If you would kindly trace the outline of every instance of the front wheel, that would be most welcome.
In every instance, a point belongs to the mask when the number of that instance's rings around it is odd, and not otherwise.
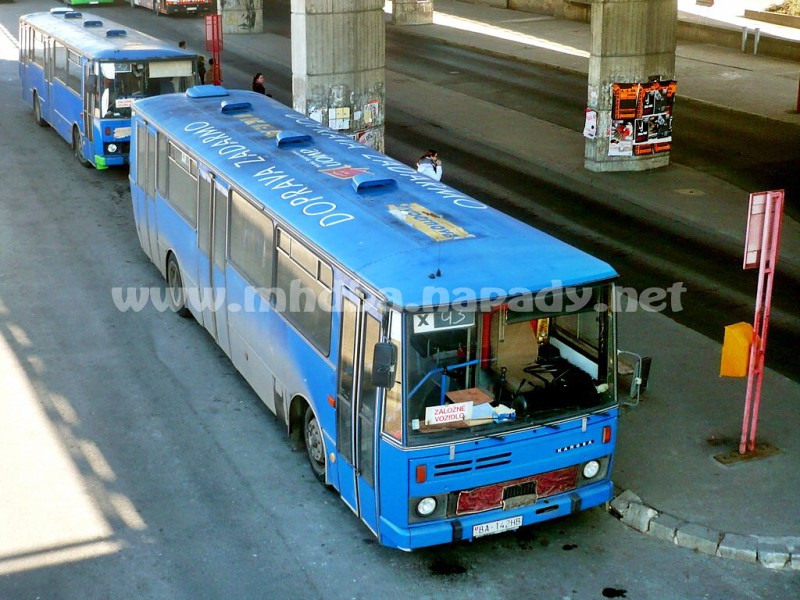
[[[91,164],[85,157],[83,151],[80,133],[76,125],[73,129],[72,140],[73,138],[73,151],[78,162],[85,167],[91,166]]]
[[[325,483],[326,460],[324,443],[320,426],[316,416],[309,405],[306,409],[304,420],[304,441],[309,462],[315,476],[320,482]]]
[[[167,298],[171,309],[182,317],[187,318],[192,315],[186,305],[186,295],[181,276],[180,269],[178,262],[174,255],[170,254],[168,261],[166,273],[167,287]]]

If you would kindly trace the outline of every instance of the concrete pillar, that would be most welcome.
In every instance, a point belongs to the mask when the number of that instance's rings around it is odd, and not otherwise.
[[[396,25],[414,25],[431,24],[433,20],[433,0],[393,0],[392,7],[392,23]]]
[[[258,33],[263,33],[263,0],[218,0],[218,10],[221,15],[222,30],[223,34]]]
[[[380,151],[384,151],[385,81],[385,59],[384,0],[291,0],[291,32],[293,105],[296,110],[309,116],[315,120]]]
[[[608,156],[611,137],[611,118],[613,102],[612,84],[648,83],[653,77],[665,81],[674,79],[677,23],[677,0],[592,0],[591,17],[591,50],[588,81],[588,108],[597,114],[596,138],[587,138],[585,146],[585,169],[598,172],[619,171],[640,171],[669,165],[669,151],[643,156]]]

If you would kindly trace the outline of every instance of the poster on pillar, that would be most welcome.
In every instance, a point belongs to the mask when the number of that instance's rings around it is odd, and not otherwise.
[[[677,86],[676,81],[662,81],[657,80],[646,83],[612,83],[613,103],[611,113],[611,130],[609,134],[609,156],[644,156],[669,151],[671,147],[672,123],[672,109]]]

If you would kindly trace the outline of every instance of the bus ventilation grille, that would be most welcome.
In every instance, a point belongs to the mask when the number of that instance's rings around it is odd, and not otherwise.
[[[83,23],[83,27],[87,28],[96,27],[101,27],[103,26],[103,22],[99,20],[88,20]]]
[[[511,463],[511,452],[507,452],[499,454],[481,457],[472,460],[454,461],[434,465],[434,477],[440,477],[493,468]]]

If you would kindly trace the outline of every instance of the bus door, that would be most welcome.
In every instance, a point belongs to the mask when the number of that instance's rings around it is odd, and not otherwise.
[[[215,302],[219,307],[215,314],[216,324],[216,339],[219,345],[230,358],[230,347],[228,327],[228,319],[226,289],[226,261],[227,239],[229,207],[229,191],[227,186],[219,180],[215,180],[212,208],[213,220],[213,254],[211,283],[215,296]]]
[[[198,258],[196,280],[198,284],[198,297],[201,314],[200,321],[216,341],[217,336],[214,310],[214,295],[212,289],[213,220],[212,208],[213,192],[215,186],[213,176],[207,169],[199,165],[198,180],[199,190],[198,197],[197,242],[199,251]]]
[[[157,135],[154,126],[139,121],[135,134],[137,138],[136,150],[137,152],[136,183],[141,192],[134,195],[134,201],[138,208],[138,214],[137,225],[141,246],[155,264],[159,264],[155,201],[156,194],[157,144]],[[166,173],[159,172],[158,180],[165,179]],[[159,153],[167,150],[158,148]]]
[[[228,209],[228,187],[200,165],[199,182],[198,246],[198,291],[202,315],[202,323],[226,353],[230,355],[229,346],[227,320],[225,272]]]
[[[91,143],[94,148],[94,126],[95,110],[97,110],[99,115],[99,107],[95,105],[98,99],[96,78],[90,77],[95,63],[83,59],[83,81],[82,85],[83,93],[83,108],[84,128],[85,136]],[[95,83],[94,88],[90,83]]]
[[[371,380],[374,345],[381,340],[381,314],[357,294],[346,288],[342,289],[342,328],[337,389],[337,446],[340,492],[343,499],[373,531],[377,533],[377,514],[375,484],[376,410],[381,390],[373,386]]]

